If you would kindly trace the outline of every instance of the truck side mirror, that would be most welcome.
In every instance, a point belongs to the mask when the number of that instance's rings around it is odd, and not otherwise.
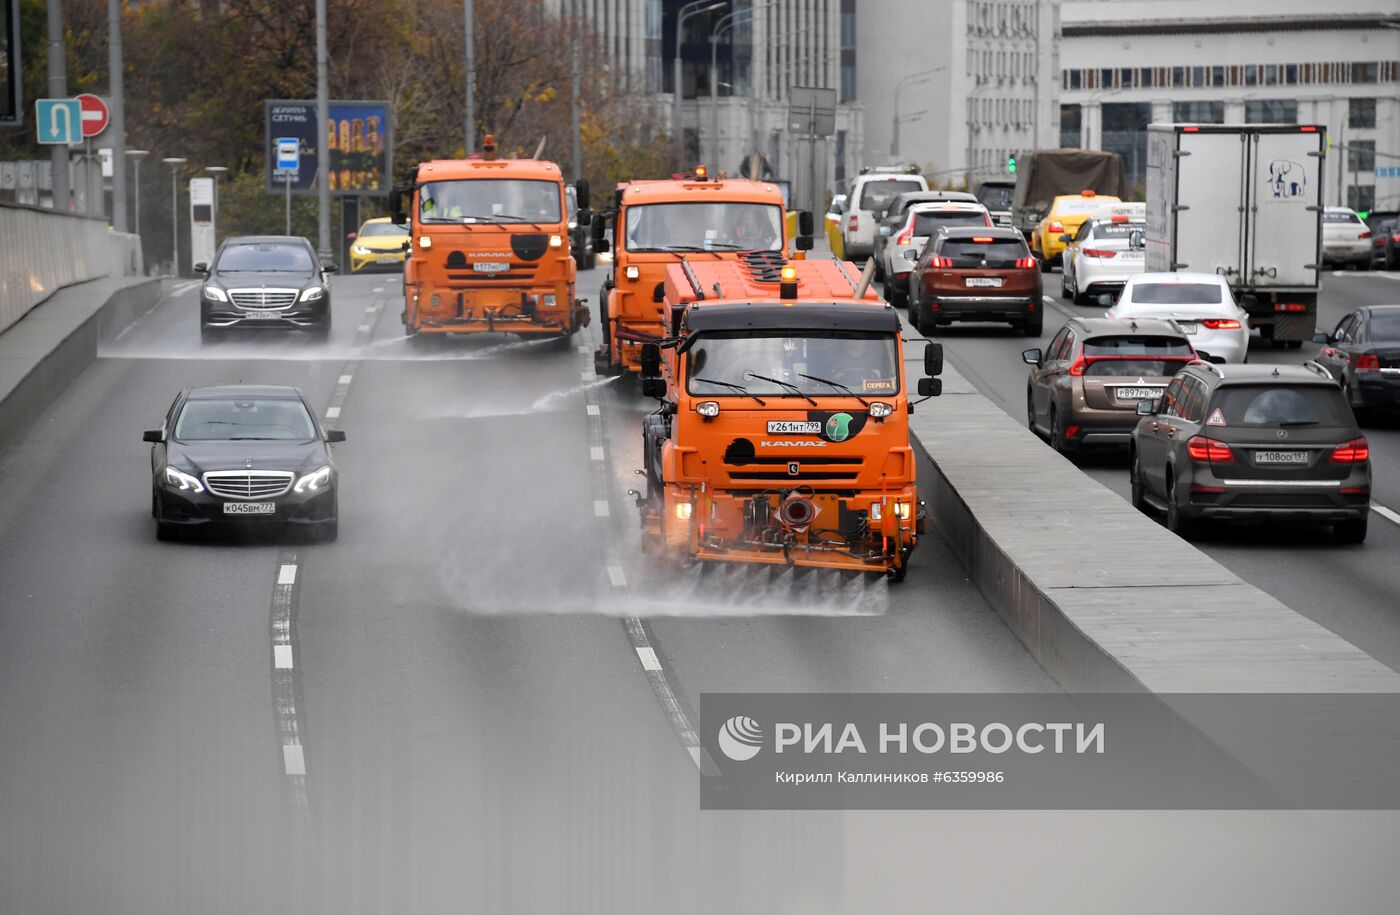
[[[589,208],[591,203],[590,186],[587,178],[579,178],[575,183],[576,197],[577,207],[581,210]]]
[[[942,374],[944,364],[944,355],[942,343],[928,343],[925,348],[924,355],[924,374],[931,378]]]
[[[656,377],[643,377],[640,382],[640,390],[642,395],[646,397],[657,398],[664,397],[666,392],[666,385],[663,379]]]
[[[814,238],[810,235],[799,235],[794,241],[794,245],[797,251],[812,251],[814,247]]]
[[[593,213],[591,209],[586,207],[578,210],[576,218],[579,224],[589,226],[590,233],[593,219]]]
[[[594,244],[595,250],[606,251],[606,216],[602,214],[594,214],[590,224],[590,234]],[[601,243],[604,247],[600,248]]]
[[[942,392],[942,380],[938,378],[925,377],[918,380],[918,394],[923,397],[931,397],[940,396]]]
[[[650,378],[659,378],[661,369],[661,360],[660,347],[655,343],[644,343],[641,348],[639,356],[640,372],[643,379]]]
[[[398,186],[392,189],[390,197],[390,218],[392,223],[402,226],[408,224],[408,218],[403,206],[403,198],[406,193],[411,193],[411,187]]]
[[[813,215],[811,211],[803,210],[798,212],[798,236],[813,236],[815,231]]]

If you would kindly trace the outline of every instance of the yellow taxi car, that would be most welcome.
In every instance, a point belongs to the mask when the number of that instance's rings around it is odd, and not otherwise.
[[[402,270],[406,257],[405,245],[409,240],[408,227],[395,225],[388,217],[379,217],[366,220],[352,239],[350,247],[350,272],[357,273],[372,270]]]
[[[1099,195],[1091,189],[1087,189],[1078,194],[1055,196],[1049,210],[1033,231],[1029,240],[1031,251],[1039,259],[1042,272],[1049,272],[1053,265],[1060,262],[1066,246],[1064,235],[1074,236],[1082,224],[1097,210],[1107,204],[1121,202],[1119,197],[1108,195]]]

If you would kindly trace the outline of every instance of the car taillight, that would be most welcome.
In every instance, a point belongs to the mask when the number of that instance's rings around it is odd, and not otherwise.
[[[859,220],[858,214],[853,213],[850,217],[849,227],[849,231],[857,231]]]
[[[1202,436],[1197,435],[1190,438],[1187,443],[1188,453],[1192,461],[1214,463],[1230,463],[1234,461],[1233,454],[1228,444]]]
[[[896,243],[902,245],[907,245],[911,243],[913,236],[913,231],[915,219],[912,216],[901,234],[896,238]]]
[[[1364,231],[1359,234],[1358,239],[1368,239],[1372,237],[1372,233],[1369,231]]]
[[[1354,368],[1358,371],[1379,371],[1380,367],[1378,354],[1362,354],[1355,357]]]
[[[1229,329],[1238,329],[1242,326],[1238,320],[1232,319],[1205,319],[1200,322],[1202,326],[1212,330]]]
[[[1094,249],[1086,248],[1081,252],[1086,256],[1102,258],[1113,258],[1116,253],[1114,250],[1104,249]]]
[[[1052,220],[1049,225],[1050,232],[1056,234],[1063,234],[1065,230],[1061,221],[1057,220]]]
[[[1274,303],[1274,312],[1298,313],[1307,311],[1307,305],[1304,303]]]
[[[1018,258],[1014,265],[1021,269],[1037,269],[1037,262],[1034,257]]]
[[[1089,362],[1081,355],[1069,368],[1069,374],[1073,376],[1084,376]]]
[[[1400,234],[1396,234],[1392,236],[1392,240],[1395,242],[1400,243]]]
[[[944,269],[948,269],[954,266],[953,260],[949,257],[939,256],[931,257],[930,266],[934,268]]]
[[[1331,463],[1349,464],[1369,461],[1369,446],[1365,437],[1358,438],[1345,442],[1336,446],[1331,457]]]

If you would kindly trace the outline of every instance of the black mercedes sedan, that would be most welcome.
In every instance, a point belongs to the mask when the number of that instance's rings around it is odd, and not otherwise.
[[[322,264],[310,242],[303,238],[286,236],[234,236],[223,241],[212,264],[195,263],[195,274],[205,277],[200,296],[200,324],[204,340],[229,329],[307,329],[324,338],[330,334],[332,319],[329,275],[335,271],[334,264]]]
[[[323,541],[335,541],[338,531],[338,476],[330,444],[345,441],[344,431],[322,429],[296,387],[241,385],[204,386],[185,390],[174,400],[160,428],[144,432],[144,440],[151,443],[152,505],[158,539],[166,540],[182,530],[224,524],[281,524],[298,528]]]

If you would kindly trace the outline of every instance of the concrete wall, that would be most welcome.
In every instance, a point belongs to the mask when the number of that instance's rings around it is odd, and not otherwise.
[[[142,272],[140,247],[136,235],[112,233],[104,220],[55,212],[51,210],[0,203],[0,296],[0,332],[11,326],[33,308],[63,287],[106,276],[139,276]]]

